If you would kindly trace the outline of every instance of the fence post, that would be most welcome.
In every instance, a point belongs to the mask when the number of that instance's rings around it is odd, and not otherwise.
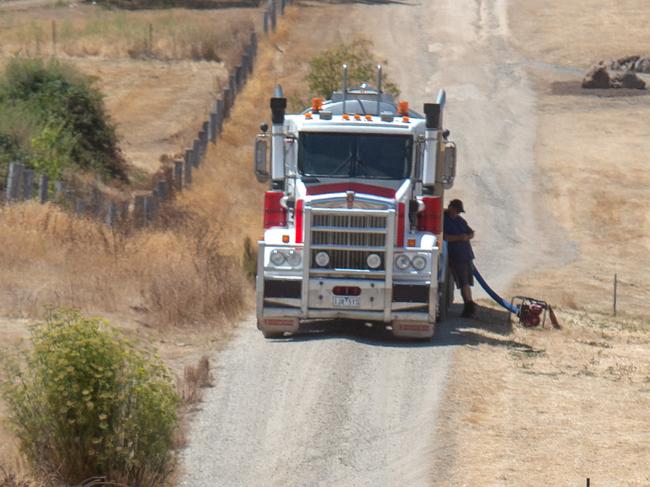
[[[86,206],[85,202],[82,197],[77,197],[74,204],[75,212],[78,215],[82,216],[85,214]]]
[[[146,212],[145,195],[136,195],[134,199],[134,210],[133,214],[134,218],[134,223],[137,228],[142,228],[146,223]]]
[[[160,180],[157,184],[156,189],[159,197],[161,201],[165,201],[169,199],[169,191],[168,182],[165,180]]]
[[[192,182],[192,173],[193,161],[192,163],[193,158],[192,149],[186,149],[185,154],[184,168],[185,186],[191,186]]]
[[[23,174],[23,183],[22,198],[24,202],[31,199],[33,195],[33,190],[35,171],[31,169],[24,169]]]
[[[216,111],[212,111],[209,116],[209,141],[213,143],[217,142],[216,141],[217,135],[217,129],[218,121],[217,117],[218,115]]]
[[[224,112],[224,117],[228,117],[230,112],[231,102],[231,92],[230,88],[225,88],[223,91],[222,99],[223,99]]]
[[[197,138],[193,140],[192,155],[192,163],[194,167],[198,167],[199,166],[201,161],[200,148],[200,142],[198,138]]]
[[[38,195],[40,204],[45,204],[48,200],[49,177],[45,174],[41,174],[39,180],[39,184]]]
[[[183,187],[183,160],[174,160],[174,170],[173,175],[174,185],[174,189],[178,192],[182,191]]]
[[[613,316],[617,316],[617,291],[618,283],[617,276],[616,272],[614,276],[613,291]]]
[[[280,15],[283,16],[285,12],[285,0],[280,0]]]
[[[8,178],[6,195],[6,199],[8,203],[14,202],[18,200],[20,191],[20,184],[22,180],[22,175],[24,167],[23,165],[18,163],[12,162],[9,166],[9,173]]]
[[[219,99],[217,100],[216,101],[216,111],[218,118],[218,123],[217,128],[218,126],[217,134],[221,133],[223,126],[225,115],[224,101],[223,99]]]
[[[268,10],[264,12],[263,17],[263,30],[265,34],[269,33],[270,13]]]
[[[274,33],[275,32],[277,24],[276,6],[274,0],[269,0],[270,10],[271,29]]]
[[[207,153],[210,131],[210,124],[209,120],[202,123],[202,129],[201,133],[203,134],[202,145],[203,150],[203,154],[204,158]]]
[[[114,226],[117,220],[117,216],[118,210],[117,205],[115,202],[111,201],[108,206],[107,212],[106,215],[105,222],[107,226],[112,227]]]
[[[154,222],[157,216],[158,210],[159,200],[159,196],[156,189],[150,195],[145,197],[145,210],[147,218],[147,223],[148,225]]]

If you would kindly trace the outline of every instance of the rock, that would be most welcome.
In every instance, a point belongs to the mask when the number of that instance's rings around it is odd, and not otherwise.
[[[637,74],[631,71],[624,72],[626,73],[618,75],[612,80],[612,84],[620,84],[620,88],[635,89],[640,89],[642,90],[646,88],[646,82],[639,78]]]
[[[608,71],[606,67],[602,65],[596,65],[591,67],[585,76],[582,83],[582,88],[589,89],[606,89],[610,87],[610,77]]]
[[[647,58],[640,58],[635,64],[635,71],[638,72],[650,74],[650,57],[645,57]]]

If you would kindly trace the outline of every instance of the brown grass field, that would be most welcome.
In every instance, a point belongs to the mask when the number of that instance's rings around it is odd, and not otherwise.
[[[100,7],[80,4],[33,7],[22,11],[0,11],[0,67],[13,56],[44,57],[55,56],[78,67],[87,74],[97,78],[99,88],[105,93],[108,110],[117,125],[123,151],[137,173],[154,173],[159,169],[162,156],[174,156],[190,145],[211,107],[211,103],[227,81],[228,72],[237,61],[254,25],[259,22],[260,10],[253,8],[231,8],[220,10],[196,10],[174,9],[142,11],[107,10]]]
[[[593,486],[649,486],[648,447],[650,443],[650,337],[648,255],[650,251],[650,173],[646,156],[650,151],[650,95],[638,92],[584,92],[580,89],[581,73],[598,60],[634,54],[650,55],[650,31],[645,27],[647,4],[642,0],[604,1],[582,0],[578,2],[513,0],[509,10],[512,46],[523,54],[531,66],[529,72],[538,96],[536,158],[547,197],[539,204],[551,207],[559,228],[575,246],[576,259],[561,268],[538,270],[519,277],[510,292],[537,295],[561,306],[562,331],[499,327],[484,315],[462,332],[464,345],[456,353],[456,361],[441,424],[441,459],[452,464],[440,465],[441,485],[584,485],[587,477]],[[619,277],[618,318],[612,318],[612,289],[614,273]]]

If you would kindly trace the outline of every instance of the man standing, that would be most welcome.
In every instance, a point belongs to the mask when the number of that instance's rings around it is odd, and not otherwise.
[[[464,308],[461,317],[473,317],[476,310],[476,304],[472,301],[471,288],[473,284],[473,263],[474,255],[470,241],[474,236],[474,232],[460,215],[464,210],[462,200],[454,199],[449,204],[444,214],[444,239],[448,244],[448,263],[457,287],[461,292],[464,303]]]

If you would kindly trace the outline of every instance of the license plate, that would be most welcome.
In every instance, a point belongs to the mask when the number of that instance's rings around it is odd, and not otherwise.
[[[360,296],[333,296],[333,305],[337,307],[360,307]]]

